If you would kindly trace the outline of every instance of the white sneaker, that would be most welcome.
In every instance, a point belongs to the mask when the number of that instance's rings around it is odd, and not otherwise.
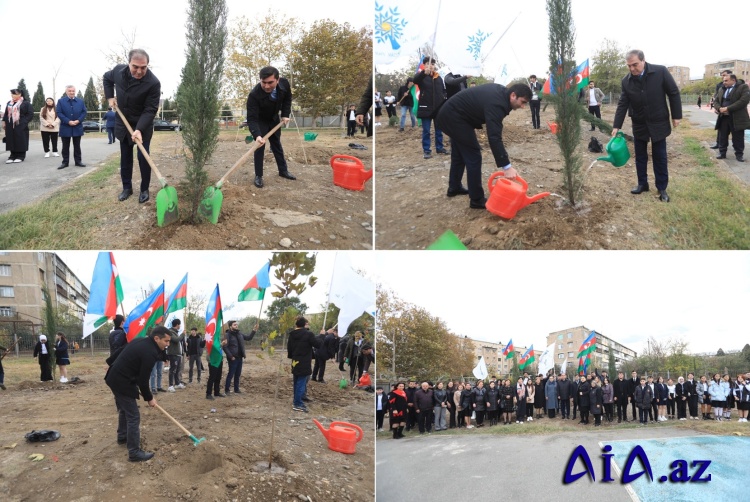
[[[60,379],[60,383],[67,383],[68,381],[68,379],[64,377],[61,377]]]
[[[59,153],[55,152],[54,152],[51,154],[55,157],[59,157],[60,156]]]
[[[473,425],[469,425],[465,427],[468,429],[473,429],[474,427]]]
[[[8,164],[11,164],[15,161],[8,159],[10,160],[8,160],[4,163]]]
[[[46,152],[44,156],[44,158],[49,158],[50,156],[50,152]]]
[[[687,420],[685,418],[681,418],[678,420],[682,421]]]
[[[164,372],[168,372],[170,368],[168,367],[164,367],[163,370]]]
[[[24,161],[20,159],[16,159],[12,161],[14,162],[12,163],[20,163]]]
[[[180,383],[176,386],[175,387],[179,389],[183,389],[187,387],[182,383]]]
[[[169,386],[167,390],[169,392],[176,392],[174,386]]]

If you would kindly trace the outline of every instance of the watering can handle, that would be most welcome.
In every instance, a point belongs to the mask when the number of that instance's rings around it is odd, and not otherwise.
[[[488,181],[488,191],[491,192],[493,187],[493,182],[496,178],[500,176],[504,176],[505,171],[497,171],[491,175]],[[524,190],[528,190],[528,185],[526,181],[519,175],[514,179],[521,184]],[[512,181],[514,180],[509,180]]]
[[[358,442],[362,440],[363,438],[363,432],[361,428],[355,424],[345,422],[335,421],[336,422],[332,422],[329,426],[329,430],[333,428],[334,426],[338,425],[342,425],[342,426],[355,428],[358,432],[358,436],[356,440]]]
[[[337,155],[332,156],[330,160],[330,164],[333,168],[333,164],[334,160],[339,159],[343,159],[352,161],[361,166],[362,164],[361,160],[358,158],[353,156],[341,154],[337,154]]]
[[[215,186],[217,189],[222,187],[223,183],[234,170],[241,165],[245,163],[251,154],[253,154],[258,147],[257,141],[254,141],[252,146],[221,178],[216,184]],[[283,124],[283,122],[280,122],[269,131],[263,138],[263,139],[267,141]]]
[[[143,146],[141,141],[135,141],[138,147],[142,154],[156,174],[163,187],[166,187],[168,184],[166,180],[162,175],[154,163],[146,150]],[[128,131],[131,136],[135,133],[134,132],[131,126],[122,112],[115,103],[114,108],[119,115],[121,119]]]

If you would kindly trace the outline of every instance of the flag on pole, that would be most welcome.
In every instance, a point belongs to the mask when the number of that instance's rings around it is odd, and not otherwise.
[[[503,355],[504,355],[506,359],[508,359],[512,358],[515,351],[512,340],[512,338],[508,343],[503,351]]]
[[[207,358],[210,366],[219,367],[222,362],[221,337],[221,328],[223,324],[223,315],[219,288],[218,283],[208,303],[206,314],[206,322],[205,335]]]
[[[133,310],[127,317],[124,324],[127,340],[129,342],[136,338],[147,336],[148,329],[163,321],[164,317],[164,306],[165,302],[164,293],[164,281],[160,286],[156,288],[154,292]]]
[[[439,8],[433,0],[414,0],[407,2],[399,0],[376,0],[375,6],[373,58],[376,66],[380,69],[389,65],[403,64],[403,60],[424,44],[434,45],[434,33],[436,21],[439,16]]]
[[[124,297],[117,267],[112,252],[99,252],[93,274],[91,285],[89,289],[89,299],[83,325],[83,339],[89,335],[108,320],[116,316],[118,307],[122,302]]]
[[[564,361],[561,365],[560,374],[566,373],[568,361],[567,356]]]
[[[186,273],[185,275],[169,298],[167,312],[167,314],[186,308],[187,300],[187,284],[188,274]]]
[[[596,331],[591,331],[591,332],[581,345],[578,352],[577,357],[586,357],[590,354],[595,351],[596,347]]]
[[[587,59],[576,67],[575,73],[569,81],[569,86],[575,85],[576,93],[580,92],[581,89],[589,85],[589,81],[590,73],[589,60]],[[542,94],[556,94],[557,92],[552,73],[550,74],[542,89]],[[558,74],[562,69],[558,66]]]
[[[538,372],[542,374],[546,375],[549,370],[554,368],[554,343],[548,346],[542,354],[539,359],[539,367]]]
[[[238,297],[238,301],[254,301],[264,299],[265,289],[271,286],[270,277],[270,262],[266,262],[258,272],[253,276],[240,293]]]
[[[370,312],[372,307],[375,303],[375,285],[369,280],[359,275],[351,265],[348,255],[343,252],[336,255],[330,289],[329,301],[334,304],[340,309],[338,317],[338,327],[343,336],[347,331],[350,324],[365,312]]]
[[[522,356],[519,362],[519,369],[523,369],[532,363],[535,359],[534,354],[533,343]]]
[[[483,380],[488,377],[488,372],[486,364],[482,355],[479,360],[477,366],[473,370],[473,375],[479,380]]]

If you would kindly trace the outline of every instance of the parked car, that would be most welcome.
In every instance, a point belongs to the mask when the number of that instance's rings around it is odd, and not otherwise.
[[[174,131],[180,131],[180,124],[174,124],[164,120],[154,120],[154,130],[157,131],[169,130]]]
[[[91,132],[91,131],[96,132],[100,132],[102,129],[99,122],[93,121],[83,121],[82,123],[83,129],[86,133],[86,131]]]

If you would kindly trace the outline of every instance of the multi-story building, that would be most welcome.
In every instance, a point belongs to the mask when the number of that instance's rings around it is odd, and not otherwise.
[[[738,77],[746,81],[750,78],[750,61],[746,60],[732,59],[726,59],[711,63],[705,65],[704,78],[719,77],[721,72],[725,70],[729,70]]]
[[[554,344],[554,359],[557,371],[567,358],[569,367],[577,369],[578,365],[577,355],[582,344],[592,331],[584,326],[580,326],[550,333],[547,337],[547,345]],[[615,357],[615,364],[619,369],[621,362],[631,360],[637,357],[637,353],[603,334],[596,332],[596,348],[592,355],[591,364],[598,368],[607,368],[609,364],[610,351]]]
[[[82,320],[85,314],[89,297],[89,290],[61,259],[56,253],[44,252],[0,252],[0,321],[19,320],[39,327],[43,322],[45,300],[42,291],[45,284],[49,292],[53,306],[66,309],[68,313]]]
[[[513,358],[508,359],[503,355],[503,351],[506,345],[504,344],[468,339],[473,344],[475,357],[474,360],[477,361],[483,356],[488,370],[489,375],[504,376],[509,374],[512,368],[513,362]],[[514,344],[515,351],[518,355],[518,360],[523,355],[528,348]]]
[[[678,88],[682,89],[681,88],[690,83],[690,71],[689,67],[681,66],[668,66],[667,68],[677,84]]]

